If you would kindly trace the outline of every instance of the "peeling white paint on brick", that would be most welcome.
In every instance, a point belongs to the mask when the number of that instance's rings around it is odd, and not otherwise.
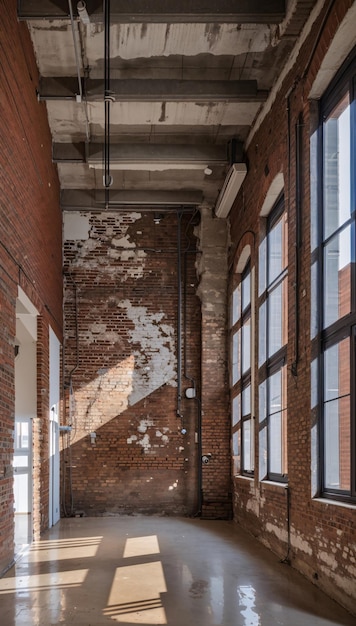
[[[119,307],[125,309],[128,317],[134,324],[134,329],[129,331],[129,340],[133,347],[132,353],[135,360],[133,390],[128,404],[133,405],[163,385],[176,386],[176,366],[174,328],[166,323],[160,324],[164,317],[164,313],[149,313],[146,307],[133,307],[128,299],[119,303]]]
[[[142,438],[137,440],[137,444],[143,447],[145,451],[149,450],[151,447],[150,438],[148,434],[146,433]]]
[[[64,212],[63,217],[63,235],[64,241],[77,240],[86,240],[89,236],[90,225],[89,222],[89,214],[85,214],[78,212]]]
[[[141,218],[141,213],[131,213],[124,216],[113,213],[105,213],[98,215],[91,219],[91,225],[87,215],[78,213],[77,221],[85,219],[86,228],[79,224],[76,228],[72,227],[73,233],[70,239],[70,223],[66,230],[68,233],[67,240],[73,240],[75,255],[71,264],[71,268],[83,268],[87,271],[96,270],[98,275],[93,284],[100,284],[103,276],[120,276],[120,280],[124,281],[130,278],[142,278],[144,270],[146,255],[145,250],[135,250],[136,244],[131,240],[127,231],[131,225]],[[118,261],[114,264],[110,261]]]
[[[350,578],[330,572],[328,568],[324,566],[320,566],[320,571],[325,574],[329,579],[330,577],[330,582],[334,581],[335,585],[341,589],[342,589],[344,593],[350,596],[351,598],[354,597],[355,591],[355,582],[356,570]]]
[[[137,428],[138,432],[141,433],[146,433],[147,429],[155,424],[152,422],[154,421],[147,419],[143,420],[141,420],[139,425]]]
[[[138,437],[136,435],[132,435],[128,438],[127,439],[127,444],[132,444],[132,443],[137,441]]]
[[[274,534],[279,539],[282,541],[287,542],[288,537],[287,535],[287,531],[272,523],[268,522],[266,525],[266,528],[267,532]]]
[[[296,531],[292,526],[291,530],[290,541],[291,539],[291,544],[295,549],[303,552],[307,554],[312,555],[313,550],[309,543],[302,537],[300,532]]]
[[[331,570],[333,570],[337,569],[338,564],[336,558],[329,552],[323,551],[319,551],[319,556],[320,560],[324,562]]]
[[[254,498],[250,498],[252,499],[247,500],[246,505],[246,510],[253,513],[256,516],[258,516],[259,512],[259,506],[257,500]]]
[[[114,239],[111,240],[111,244],[116,247],[121,248],[133,248],[135,247],[135,243],[130,241],[128,235],[124,236],[119,239],[112,238]]]

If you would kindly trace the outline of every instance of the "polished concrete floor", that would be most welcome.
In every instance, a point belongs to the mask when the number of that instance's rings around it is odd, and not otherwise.
[[[38,543],[32,546],[0,582],[0,626],[50,626],[60,624],[75,626],[99,626],[117,623],[125,625],[210,626],[355,626],[356,619],[262,546],[229,522],[165,517],[124,516],[107,518],[75,518],[62,520]]]

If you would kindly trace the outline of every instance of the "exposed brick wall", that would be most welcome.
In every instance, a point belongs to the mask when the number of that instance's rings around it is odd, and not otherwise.
[[[201,255],[197,269],[200,279],[198,294],[201,300],[202,314],[202,364],[201,373],[202,395],[202,455],[211,454],[211,460],[202,466],[202,517],[227,519],[231,514],[230,444],[229,401],[227,381],[226,324],[227,292],[227,265],[228,231],[226,221],[214,217],[209,209],[203,207],[200,226],[197,230]]]
[[[26,26],[17,22],[16,3],[9,0],[0,0],[0,146],[0,313],[1,317],[0,334],[0,400],[1,404],[0,435],[0,573],[11,563],[13,556],[13,527],[14,513],[12,465],[15,401],[14,392],[14,350],[16,327],[16,300],[19,284],[43,317],[43,322],[46,327],[50,324],[60,338],[62,329],[62,310],[61,215],[59,207],[59,188],[56,170],[51,161],[51,137],[49,131],[45,105],[37,102],[36,91],[38,79],[31,41]],[[44,437],[38,464],[37,480],[47,474],[48,442]],[[35,503],[35,516],[39,506],[48,509],[48,492],[40,495],[41,504]],[[42,395],[39,399],[40,419],[47,419],[49,413],[43,410]],[[48,364],[44,360],[41,367],[48,370]]]
[[[283,172],[285,184],[284,191],[288,217],[289,252],[288,257],[288,341],[287,356],[288,376],[287,383],[288,405],[288,487],[258,482],[258,464],[253,481],[239,476],[234,478],[234,520],[248,529],[282,558],[287,556],[291,563],[327,592],[351,610],[355,610],[356,597],[355,592],[355,508],[311,499],[311,439],[310,362],[311,358],[310,327],[310,185],[309,143],[313,120],[313,108],[308,100],[308,94],[327,50],[351,2],[336,1],[330,14],[326,14],[326,6],[319,16],[299,54],[296,65],[287,77],[270,111],[251,141],[247,155],[249,170],[231,215],[231,245],[230,263],[236,263],[240,238],[248,231],[255,232],[256,250],[252,253],[251,264],[257,264],[257,251],[261,230],[259,214],[270,185],[279,172]],[[302,122],[301,129],[302,146],[301,229],[301,248],[296,250],[296,127],[298,120]],[[295,297],[296,263],[296,251],[299,253],[299,267],[298,302]],[[258,424],[258,395],[256,387],[255,405],[257,409],[256,420]],[[258,432],[256,432],[256,457],[258,463]],[[297,347],[295,340],[298,318],[299,334]],[[256,323],[256,340],[259,327]],[[233,270],[230,279],[232,289]]]
[[[192,385],[191,376],[199,386],[200,344],[200,304],[196,294],[197,279],[195,270],[196,242],[190,215],[183,215],[181,220],[182,280],[181,297],[182,356],[181,377],[182,391],[180,404],[178,400],[177,349],[178,293],[177,214],[166,214],[159,225],[154,224],[153,213],[132,212],[128,213],[66,214],[64,253],[65,294],[65,378],[67,389],[66,422],[73,425],[69,448],[66,436],[62,456],[65,475],[64,513],[71,514],[79,510],[89,514],[133,512],[192,514],[196,512],[198,492],[197,477],[197,404],[194,399],[186,399],[184,390]],[[95,444],[91,443],[90,432],[96,432]]]

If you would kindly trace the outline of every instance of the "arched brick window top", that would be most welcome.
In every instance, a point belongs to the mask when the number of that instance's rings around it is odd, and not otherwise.
[[[279,172],[274,178],[268,190],[264,201],[261,208],[260,215],[262,217],[267,217],[274,206],[278,198],[282,192],[284,188],[284,177],[282,172]]]
[[[247,231],[242,237],[237,246],[234,257],[233,270],[233,274],[241,274],[244,270],[249,260],[253,265],[253,259],[255,243],[255,234],[251,231]]]

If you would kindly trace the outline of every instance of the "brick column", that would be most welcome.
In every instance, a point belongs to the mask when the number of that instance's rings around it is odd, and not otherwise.
[[[202,465],[202,517],[227,519],[231,514],[230,444],[229,396],[228,392],[226,322],[227,282],[228,223],[224,220],[213,217],[212,212],[208,207],[201,210],[201,222],[197,233],[201,258],[197,269],[200,280],[198,294],[201,300],[202,324],[201,386],[202,418],[202,455],[211,454],[210,462]]]

